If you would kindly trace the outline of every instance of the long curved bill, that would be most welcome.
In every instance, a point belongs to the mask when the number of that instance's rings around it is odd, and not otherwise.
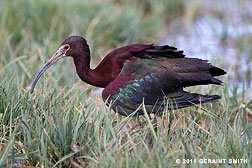
[[[52,65],[64,57],[65,57],[65,52],[60,48],[46,63],[42,68],[37,74],[32,84],[30,92],[33,93],[35,86],[37,82],[43,73]]]

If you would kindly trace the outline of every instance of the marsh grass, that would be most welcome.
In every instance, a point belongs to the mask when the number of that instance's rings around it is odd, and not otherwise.
[[[95,88],[82,83],[76,75],[70,59],[66,59],[50,69],[40,80],[33,95],[29,94],[29,87],[36,73],[49,56],[53,54],[64,38],[72,34],[80,34],[87,38],[92,51],[94,65],[112,48],[128,43],[157,41],[155,34],[165,29],[165,25],[189,12],[182,1],[171,0],[167,1],[136,1],[132,3],[125,1],[83,1],[75,0],[70,2],[49,0],[34,1],[30,0],[10,1],[5,0],[1,2],[0,13],[0,67],[0,160],[0,167],[14,167],[20,164],[24,166],[43,167],[168,167],[181,166],[216,167],[251,167],[252,131],[252,100],[247,90],[238,91],[237,86],[228,82],[228,75],[223,79],[225,84],[221,87],[212,86],[207,88],[197,87],[191,88],[191,91],[209,94],[219,94],[223,98],[216,103],[198,105],[193,107],[172,111],[165,110],[158,124],[154,116],[151,121],[147,114],[137,119],[130,117],[121,117],[105,106],[100,97],[94,94]],[[248,159],[247,163],[231,164],[204,164],[196,163],[188,164],[176,163],[177,159],[221,159],[234,159]]]

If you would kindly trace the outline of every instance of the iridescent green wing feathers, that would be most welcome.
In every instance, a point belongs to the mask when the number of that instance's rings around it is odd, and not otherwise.
[[[147,110],[154,113],[163,111],[166,105],[165,100],[170,99],[172,102],[167,109],[182,108],[196,104],[215,101],[215,100],[221,98],[217,95],[209,96],[205,95],[193,94],[183,91],[183,87],[201,84],[221,84],[221,81],[213,77],[226,73],[224,71],[207,63],[207,61],[194,58],[185,58],[181,51],[177,53],[177,58],[175,53],[173,52],[168,53],[165,47],[166,52],[162,52],[163,48],[147,49],[143,52],[139,52],[138,54],[147,54],[151,56],[151,59],[143,59],[140,57],[125,62],[120,74],[105,88],[102,95],[105,102],[111,103],[113,109],[123,115],[128,115],[135,111],[144,100]],[[140,108],[136,114],[143,114],[143,112]]]
[[[162,91],[157,87],[160,87],[158,81],[160,80],[158,75],[159,71],[159,67],[157,63],[154,62],[150,59],[141,59],[139,58],[133,61],[127,61],[124,66],[118,77],[105,88],[103,92],[103,98],[104,100],[108,99],[108,103],[112,103],[112,108],[116,111],[123,115],[128,115],[136,110],[142,102],[144,97],[146,102],[151,105],[159,99],[163,99],[163,95]]]

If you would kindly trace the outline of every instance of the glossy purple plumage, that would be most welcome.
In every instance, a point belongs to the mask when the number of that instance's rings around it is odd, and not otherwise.
[[[164,108],[168,105],[168,109],[173,109],[186,107],[201,103],[213,102],[220,98],[218,95],[202,95],[194,93],[190,93],[183,90],[184,87],[199,85],[215,84],[220,85],[222,82],[214,77],[226,74],[225,71],[217,67],[213,66],[205,60],[194,58],[186,58],[182,51],[174,47],[166,45],[162,46],[158,46],[151,44],[134,44],[122,47],[114,50],[105,56],[98,66],[94,70],[90,69],[90,53],[89,48],[85,39],[79,36],[71,36],[62,43],[62,46],[69,45],[70,49],[65,52],[63,56],[69,56],[73,57],[77,72],[79,76],[83,81],[95,86],[104,88],[102,95],[103,100],[109,104],[111,104],[114,111],[126,116],[131,114],[136,111],[135,115],[139,115],[144,114],[140,106],[144,102],[148,113],[156,113],[163,112]]]

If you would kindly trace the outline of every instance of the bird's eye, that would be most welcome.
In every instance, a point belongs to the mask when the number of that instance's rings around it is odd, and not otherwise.
[[[69,46],[67,45],[65,46],[64,47],[65,50],[69,49]]]

